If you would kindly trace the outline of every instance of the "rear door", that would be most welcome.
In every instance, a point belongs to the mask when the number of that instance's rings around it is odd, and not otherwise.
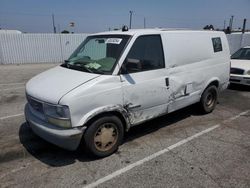
[[[124,101],[124,105],[129,112],[129,116],[131,124],[136,124],[151,118],[158,116],[167,112],[168,94],[169,96],[168,87],[168,79],[166,73],[162,43],[160,35],[144,35],[138,37],[135,41],[128,54],[123,65],[121,73],[122,85]]]

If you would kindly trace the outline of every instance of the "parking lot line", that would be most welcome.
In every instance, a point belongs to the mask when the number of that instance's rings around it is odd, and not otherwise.
[[[12,170],[6,173],[1,175],[0,178],[1,179],[13,173],[15,173],[22,170],[23,169],[29,167],[31,164],[34,165],[34,163],[26,163],[25,165]]]
[[[21,85],[26,84],[24,82],[22,83],[4,83],[0,84],[0,86],[4,86],[13,85]]]
[[[18,114],[7,116],[0,117],[0,120],[8,119],[9,118],[16,117],[24,115],[25,114],[22,113]]]
[[[26,88],[24,86],[22,87],[17,87],[13,88],[1,89],[3,91],[13,90],[17,89],[21,89]]]
[[[190,141],[207,133],[210,132],[215,129],[220,127],[221,125],[222,124],[217,124],[213,126],[198,133],[194,135],[184,139],[164,149],[157,152],[138,161],[127,166],[108,175],[104,177],[99,179],[96,181],[85,186],[83,187],[88,188],[92,188],[97,186],[114,178],[124,173],[153,159],[170,151],[177,147],[178,147]],[[228,123],[248,113],[250,111],[248,110],[239,114],[228,119],[223,121],[223,123]]]

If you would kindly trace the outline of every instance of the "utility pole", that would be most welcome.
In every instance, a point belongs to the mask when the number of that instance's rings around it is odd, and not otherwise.
[[[227,29],[226,28],[226,20],[224,20],[224,25],[223,30]]]
[[[245,31],[246,25],[246,20],[245,18],[243,22],[242,32],[244,35]]]
[[[234,16],[232,14],[230,21],[230,27],[229,25],[231,32],[233,28],[233,22]]]
[[[75,22],[71,22],[70,21],[69,26],[73,28],[72,29],[71,33],[73,34],[74,33],[73,29],[75,26]]]
[[[146,28],[146,18],[144,16],[144,28]]]
[[[132,26],[132,19],[133,11],[129,11],[130,15],[130,23],[129,27],[131,30]]]
[[[61,32],[60,24],[57,25],[58,31],[60,34]]]
[[[231,23],[232,19],[230,18],[229,23],[229,27],[228,25],[230,32],[231,30]]]
[[[55,24],[54,14],[52,14],[52,19],[53,29],[54,33],[56,33],[56,29]]]

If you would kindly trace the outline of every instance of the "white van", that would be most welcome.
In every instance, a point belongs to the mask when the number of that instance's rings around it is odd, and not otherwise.
[[[230,59],[228,43],[224,32],[208,31],[170,30],[158,29],[128,30],[124,27],[123,30],[95,34],[88,36],[65,63],[42,73],[31,79],[26,86],[26,91],[28,103],[25,108],[26,119],[35,133],[44,139],[63,148],[75,151],[83,140],[87,152],[102,157],[108,156],[117,150],[123,139],[124,133],[134,126],[156,117],[166,114],[195,103],[199,103],[202,111],[206,113],[212,112],[216,105],[218,93],[227,87],[229,81]]]

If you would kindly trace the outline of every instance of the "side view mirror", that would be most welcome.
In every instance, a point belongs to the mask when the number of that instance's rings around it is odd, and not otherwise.
[[[142,65],[140,60],[138,59],[126,58],[126,60],[124,62],[122,66],[122,70],[121,72],[122,74],[126,74],[136,72],[138,72],[142,70]]]

